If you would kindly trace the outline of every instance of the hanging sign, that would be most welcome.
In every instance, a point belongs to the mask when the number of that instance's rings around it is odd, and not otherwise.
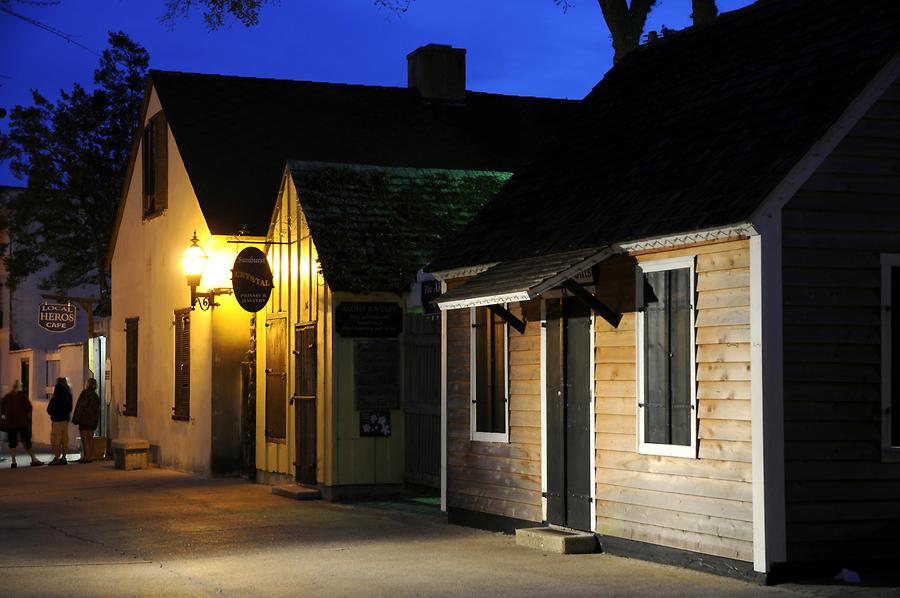
[[[441,296],[441,281],[423,281],[420,286],[421,292],[421,302],[424,315],[436,315],[440,313],[440,309],[434,301]]]
[[[234,263],[232,271],[232,285],[235,297],[239,305],[245,310],[252,313],[257,312],[264,308],[267,303],[273,288],[273,276],[265,254],[260,249],[253,247],[248,247],[240,251]]]
[[[76,307],[71,304],[59,304],[41,303],[39,307],[38,325],[45,330],[52,332],[64,332],[73,329],[76,324]]]

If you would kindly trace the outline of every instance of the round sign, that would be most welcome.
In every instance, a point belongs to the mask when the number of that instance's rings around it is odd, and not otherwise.
[[[273,276],[265,254],[260,249],[253,247],[248,247],[240,251],[234,263],[232,271],[232,286],[236,300],[243,309],[249,312],[257,312],[264,308],[267,303],[273,289]]]

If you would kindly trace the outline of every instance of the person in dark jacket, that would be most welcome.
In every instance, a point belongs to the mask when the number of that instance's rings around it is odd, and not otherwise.
[[[72,423],[78,425],[82,444],[82,456],[78,463],[90,463],[93,455],[93,442],[94,432],[99,422],[100,404],[100,398],[96,391],[97,383],[93,377],[87,380],[87,386],[79,395],[72,418]]]
[[[56,382],[53,394],[47,408],[51,421],[51,443],[54,453],[54,458],[49,465],[67,465],[66,452],[68,445],[68,431],[69,421],[72,410],[72,395],[65,377],[59,377]]]
[[[33,451],[31,439],[32,406],[26,395],[22,390],[21,384],[18,380],[14,382],[12,390],[0,400],[0,427],[8,434],[8,442],[11,458],[11,468],[17,468],[16,455],[18,443],[21,440],[30,456],[32,466],[44,465],[44,463],[38,460]]]

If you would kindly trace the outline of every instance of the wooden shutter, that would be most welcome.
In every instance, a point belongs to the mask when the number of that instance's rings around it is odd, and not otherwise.
[[[681,268],[672,270],[645,273],[644,338],[644,395],[643,400],[645,435],[645,442],[659,444],[691,445],[691,424],[692,410],[691,375],[692,359],[691,344],[692,309],[690,293],[690,268]]]
[[[174,378],[175,388],[175,401],[173,409],[173,419],[186,421],[190,419],[190,309],[183,309],[175,312],[175,374]]]
[[[644,339],[645,361],[645,379],[643,403],[645,434],[645,442],[660,444],[669,444],[669,363],[668,332],[669,328],[668,315],[668,289],[666,271],[645,273]]]
[[[505,354],[506,350],[505,339],[506,326],[504,321],[491,312],[488,319],[491,323],[490,333],[491,367],[490,371],[491,377],[491,404],[490,429],[485,431],[496,433],[504,433],[506,421],[505,414],[506,410],[505,365]]]
[[[145,126],[143,142],[143,195],[144,215],[147,216],[159,213],[167,207],[167,123],[164,112],[160,111]]]
[[[265,433],[267,438],[274,439],[285,439],[286,433],[286,318],[282,316],[275,316],[267,321],[266,340],[266,410]]]
[[[137,416],[138,380],[138,318],[129,318],[125,320],[126,327],[125,330],[126,335],[125,344],[126,353],[125,362],[125,391],[126,393],[124,411],[124,415],[131,416]]]

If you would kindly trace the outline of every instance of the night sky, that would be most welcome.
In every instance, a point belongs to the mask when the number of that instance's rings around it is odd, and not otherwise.
[[[611,42],[596,0],[577,0],[565,13],[550,0],[415,0],[407,13],[400,15],[373,6],[372,0],[281,0],[263,9],[258,26],[249,29],[238,23],[214,32],[207,32],[199,10],[170,30],[157,20],[164,11],[164,0],[61,0],[57,2],[12,1],[9,8],[61,31],[98,54],[106,47],[106,31],[123,31],[150,51],[151,68],[194,72],[392,86],[406,86],[406,54],[425,43],[443,43],[467,49],[468,89],[506,94],[582,98],[612,65]],[[89,87],[98,56],[53,34],[0,11],[0,108],[30,103],[30,90],[35,88],[52,98],[76,81]],[[660,0],[649,17],[647,29],[688,27],[691,0]],[[721,13],[748,5],[751,0],[717,0]],[[4,165],[0,163],[0,185],[22,185]],[[9,118],[0,119],[4,131]]]

